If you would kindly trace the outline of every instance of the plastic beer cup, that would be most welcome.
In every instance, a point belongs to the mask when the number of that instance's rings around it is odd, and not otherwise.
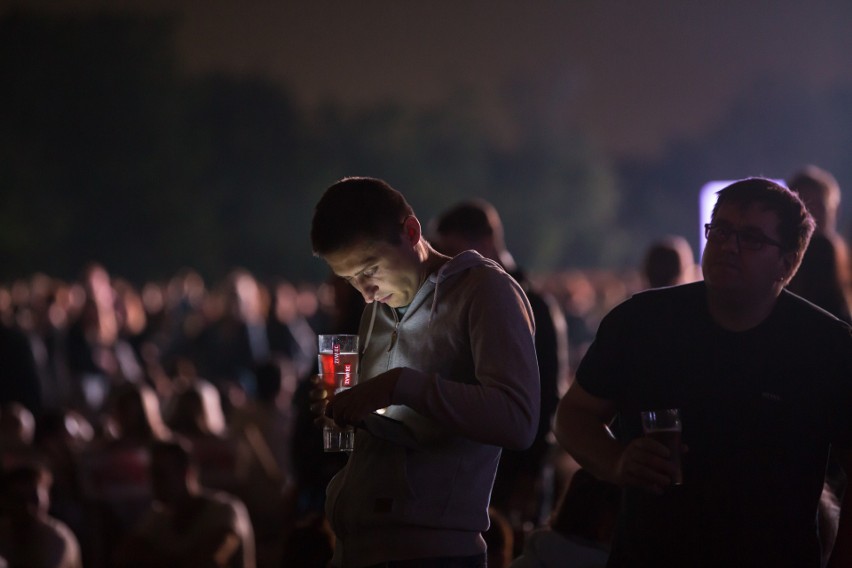
[[[327,400],[331,401],[336,393],[343,391],[358,383],[358,336],[346,334],[327,334],[318,336],[319,348],[318,363],[320,376],[327,395]],[[323,445],[326,452],[344,451],[351,452],[354,448],[354,427],[339,428],[335,425],[326,425],[323,429]]]
[[[677,469],[672,484],[677,485],[683,484],[683,477],[681,460],[682,428],[680,413],[678,409],[647,410],[641,412],[642,425],[644,434],[658,441],[667,447],[671,453],[670,460],[676,465]]]

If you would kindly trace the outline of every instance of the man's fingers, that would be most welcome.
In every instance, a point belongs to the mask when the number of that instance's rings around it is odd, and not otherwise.
[[[324,414],[333,419],[336,424],[340,427],[345,427],[357,424],[361,422],[366,414],[372,411],[372,408],[365,404],[362,398],[356,395],[352,388],[336,394],[333,400],[329,402]]]
[[[309,399],[312,401],[325,400],[328,396],[327,391],[322,381],[322,377],[318,375],[315,375],[310,379],[313,386],[309,392]]]
[[[321,429],[326,426],[330,426],[334,425],[334,421],[322,414],[319,414],[314,420],[314,425]]]
[[[313,414],[320,415],[324,415],[326,412],[328,404],[327,400],[321,399],[313,402],[309,405],[310,410]]]
[[[669,448],[660,442],[648,437],[644,437],[636,439],[636,447],[649,454],[662,458],[667,459],[671,456],[671,452]]]
[[[671,453],[669,449],[656,441],[649,438],[637,438],[631,442],[625,450],[622,459],[622,478],[626,484],[644,488],[656,494],[663,492],[664,488],[672,484],[676,474],[676,466],[670,459]]]
[[[660,486],[666,486],[671,484],[671,477],[660,471],[659,466],[663,464],[650,465],[640,464],[636,464],[629,473],[639,485],[652,488]]]

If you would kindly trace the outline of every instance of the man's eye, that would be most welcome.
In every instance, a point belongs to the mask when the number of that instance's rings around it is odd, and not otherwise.
[[[740,233],[740,240],[749,243],[762,243],[763,239],[761,235],[753,233]]]
[[[377,269],[378,268],[374,267],[369,269],[362,272],[362,276],[367,277],[373,277],[376,273]]]

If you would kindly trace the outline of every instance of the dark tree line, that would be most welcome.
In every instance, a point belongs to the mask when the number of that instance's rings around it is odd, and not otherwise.
[[[424,222],[457,199],[479,195],[492,201],[503,214],[509,246],[521,263],[537,272],[569,267],[627,267],[636,265],[647,242],[664,233],[680,233],[697,245],[697,193],[704,181],[757,175],[784,176],[804,162],[814,162],[835,172],[841,182],[852,177],[852,163],[844,159],[852,136],[852,88],[829,93],[808,92],[771,81],[758,81],[713,131],[700,139],[674,142],[659,161],[616,163],[589,144],[582,134],[537,111],[514,86],[504,98],[515,132],[510,144],[496,139],[475,93],[459,93],[426,110],[386,104],[356,111],[329,104],[309,113],[297,106],[283,87],[264,79],[212,75],[194,78],[180,72],[175,43],[177,20],[167,17],[101,15],[77,18],[39,15],[16,11],[0,16],[0,246],[0,282],[39,271],[70,278],[89,260],[101,261],[113,272],[134,280],[167,277],[185,265],[217,279],[234,266],[244,266],[262,276],[316,279],[325,277],[323,264],[311,257],[307,235],[313,203],[328,184],[345,175],[376,175],[404,191]]]
[[[297,108],[282,88],[266,80],[213,76],[190,78],[179,73],[175,48],[175,23],[172,19],[107,15],[85,18],[63,18],[14,12],[0,19],[0,104],[0,173],[0,248],[4,256],[0,279],[8,279],[38,270],[71,277],[88,260],[98,260],[129,278],[163,277],[188,264],[215,278],[237,264],[264,274],[322,278],[324,269],[311,256],[307,236],[311,207],[324,187],[343,175],[381,175],[408,194],[424,221],[458,198],[478,195],[493,200],[504,212],[514,246],[535,265],[543,268],[572,260],[591,265],[613,256],[602,239],[594,239],[594,223],[611,224],[618,193],[607,165],[573,133],[525,133],[519,147],[507,150],[488,139],[488,126],[478,117],[475,98],[461,96],[424,111],[389,105],[353,112],[329,105],[310,115]]]

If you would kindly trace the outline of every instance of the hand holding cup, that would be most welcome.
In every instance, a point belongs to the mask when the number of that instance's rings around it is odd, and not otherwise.
[[[668,468],[672,485],[679,485],[683,483],[683,478],[681,458],[682,452],[682,424],[679,409],[661,409],[659,410],[650,410],[641,412],[642,425],[645,436],[665,447],[668,451],[667,461],[672,465]]]
[[[358,335],[338,334],[336,335],[319,335],[319,352],[318,359],[319,371],[317,388],[312,389],[311,398],[317,401],[312,404],[312,409],[320,409],[323,413],[323,438],[325,451],[352,451],[354,447],[354,429],[350,427],[340,428],[326,420],[324,417],[328,402],[333,401],[335,395],[352,387],[358,382]]]

